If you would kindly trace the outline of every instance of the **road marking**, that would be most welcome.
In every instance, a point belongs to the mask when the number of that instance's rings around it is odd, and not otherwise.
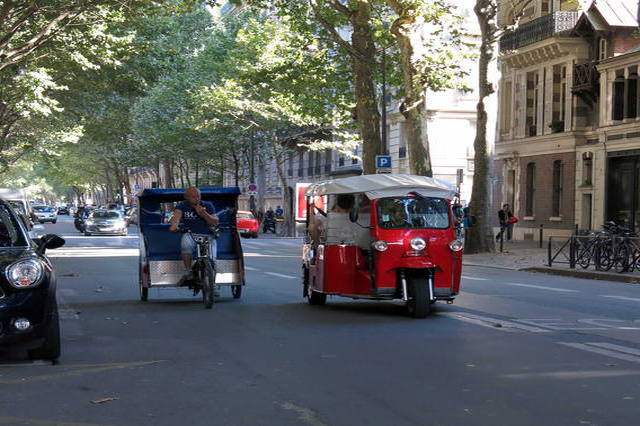
[[[256,257],[277,258],[301,258],[301,256],[299,255],[276,255],[270,254],[256,253],[246,252],[248,253],[244,253],[244,257]]]
[[[623,296],[607,295],[602,295],[601,297],[623,300],[629,301],[640,302],[640,298],[635,298]]]
[[[591,345],[596,345],[600,346],[603,344],[595,343],[591,343],[587,344],[568,342],[556,342],[559,344],[570,347],[614,358],[631,362],[640,363],[640,357],[631,355],[624,353],[617,352],[599,347],[588,346]],[[628,350],[632,348],[630,348],[624,348]]]
[[[488,281],[488,279],[487,278],[471,277],[463,275],[462,274],[462,278],[465,279],[469,280],[484,281]]]
[[[510,283],[503,283],[506,285],[512,286],[523,287],[539,289],[552,291],[563,292],[580,292],[576,290],[574,290],[557,288],[544,286],[535,285],[531,284],[515,283],[508,282]]]
[[[80,366],[75,366],[81,368],[74,370],[45,375],[33,376],[16,379],[6,379],[0,380],[0,384],[5,384],[9,385],[14,384],[20,384],[43,381],[65,377],[78,376],[87,373],[97,373],[105,371],[157,364],[167,362],[163,360],[157,360],[155,361],[146,361],[122,363],[101,364]]]
[[[607,349],[609,349],[633,355],[640,356],[640,351],[639,349],[631,348],[619,345],[607,343],[588,343],[589,345],[601,347]]]
[[[244,267],[245,270],[254,271],[261,271],[257,268],[247,266]]]
[[[508,374],[501,376],[510,379],[548,378],[555,379],[586,379],[612,377],[619,377],[633,375],[640,375],[640,370],[584,370],[582,371],[565,371],[551,372],[529,373],[524,373]]]
[[[550,332],[549,330],[538,327],[522,324],[515,322],[492,317],[468,313],[450,312],[445,312],[437,314],[444,316],[464,321],[502,331],[511,332],[515,329],[518,330],[537,333]],[[496,326],[498,324],[501,326]]]
[[[298,279],[298,277],[290,275],[276,273],[274,272],[263,272],[266,274],[282,278],[293,279]]]
[[[306,408],[298,406],[290,402],[280,403],[279,405],[283,410],[292,411],[298,414],[298,419],[302,422],[309,425],[314,426],[326,426],[326,424],[321,421],[318,416],[313,410]]]
[[[105,424],[86,423],[72,422],[65,422],[48,420],[44,420],[25,418],[4,417],[0,417],[0,424],[7,425],[44,425],[67,426],[109,426]]]

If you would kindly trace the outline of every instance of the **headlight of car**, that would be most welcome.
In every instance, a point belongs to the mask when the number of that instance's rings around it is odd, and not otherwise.
[[[11,285],[17,288],[24,288],[37,286],[43,278],[44,272],[42,264],[38,261],[30,259],[28,260],[23,260],[12,264],[6,269],[5,274],[7,279]]]
[[[94,221],[89,219],[90,220],[86,220],[86,224],[89,225],[94,225],[95,223]]]
[[[462,241],[458,240],[454,240],[449,243],[449,247],[453,252],[457,252],[461,251],[464,247],[464,245]]]

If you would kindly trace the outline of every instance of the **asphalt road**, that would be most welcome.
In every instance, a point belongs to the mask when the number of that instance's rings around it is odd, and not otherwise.
[[[0,365],[0,424],[119,425],[522,425],[637,425],[640,413],[640,286],[476,267],[465,268],[461,294],[454,305],[439,304],[435,315],[423,320],[406,318],[399,304],[331,299],[325,307],[311,307],[302,300],[299,277],[299,240],[244,239],[248,280],[242,300],[233,300],[227,288],[211,312],[203,309],[201,301],[184,290],[151,291],[149,303],[137,301],[137,237],[85,237],[74,231],[70,219],[66,218],[45,227],[68,238],[66,247],[49,252],[58,270],[64,353],[58,365],[4,360]]]

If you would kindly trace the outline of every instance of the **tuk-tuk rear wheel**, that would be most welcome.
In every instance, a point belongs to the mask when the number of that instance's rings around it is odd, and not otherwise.
[[[407,276],[407,285],[410,299],[407,303],[407,312],[409,316],[416,318],[424,318],[431,313],[431,307],[432,303],[429,299],[429,295],[428,280],[426,276],[420,276],[416,274],[411,274]]]
[[[309,304],[314,305],[319,305],[317,306],[324,305],[326,302],[327,296],[325,293],[321,293],[313,290],[311,286],[309,284],[308,288],[308,292],[307,295]]]
[[[141,285],[139,286],[140,290],[140,300],[144,302],[146,302],[148,299],[148,288]]]
[[[242,285],[232,285],[231,288],[232,294],[234,299],[238,299],[241,297],[242,293]]]

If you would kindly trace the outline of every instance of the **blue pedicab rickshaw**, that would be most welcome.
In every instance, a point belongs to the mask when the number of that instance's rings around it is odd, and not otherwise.
[[[181,257],[180,246],[181,233],[169,232],[169,219],[163,206],[171,205],[184,200],[184,189],[154,189],[145,189],[138,194],[139,222],[140,237],[139,278],[140,300],[147,301],[150,288],[176,287],[181,286],[185,271]],[[215,265],[215,284],[223,286],[231,286],[232,295],[236,299],[241,297],[244,280],[244,269],[243,254],[240,239],[236,229],[237,199],[241,191],[236,187],[228,188],[200,188],[202,200],[212,202],[220,220],[217,241],[217,249]]]

